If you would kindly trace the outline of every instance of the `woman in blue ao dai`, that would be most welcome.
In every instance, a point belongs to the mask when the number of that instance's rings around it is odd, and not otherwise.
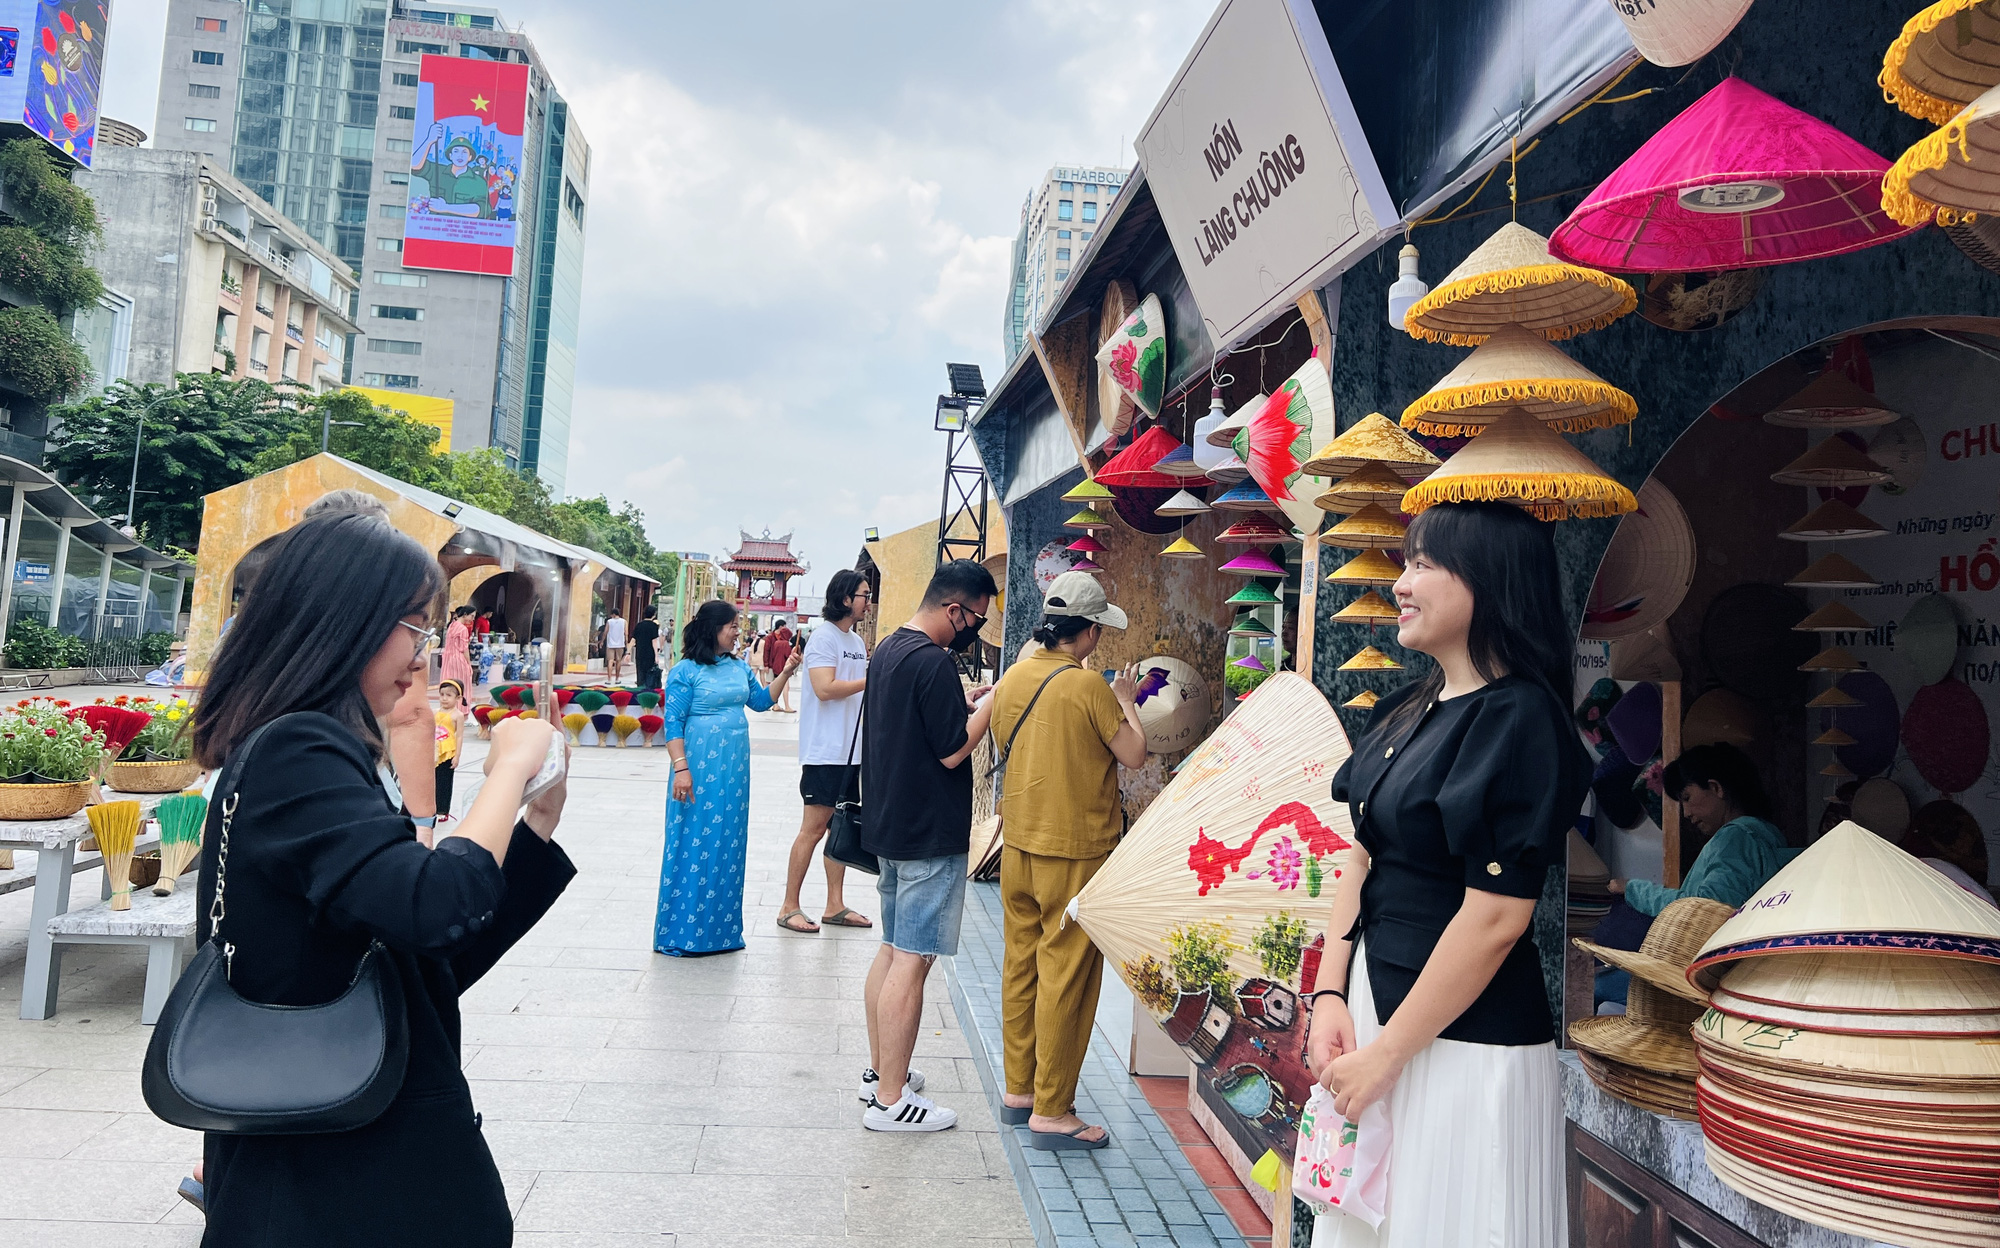
[[[750,747],[745,710],[768,711],[798,668],[797,655],[767,688],[760,684],[746,663],[731,654],[740,632],[735,607],[714,599],[704,604],[682,631],[684,657],[670,671],[663,690],[663,730],[674,767],[672,791],[666,807],[665,841],[654,942],[655,950],[673,956],[698,956],[743,949],[742,910],[748,823]]]

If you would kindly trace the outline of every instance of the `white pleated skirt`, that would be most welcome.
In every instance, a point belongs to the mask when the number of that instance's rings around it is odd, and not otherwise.
[[[1556,1045],[1499,1046],[1438,1039],[1407,1064],[1388,1100],[1392,1129],[1387,1213],[1379,1229],[1338,1212],[1316,1217],[1312,1248],[1562,1248],[1567,1242],[1564,1123]],[[1349,984],[1357,1044],[1369,1044],[1380,1032],[1362,949],[1357,945]]]

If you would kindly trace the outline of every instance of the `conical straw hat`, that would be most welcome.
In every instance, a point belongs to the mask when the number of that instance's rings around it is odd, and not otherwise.
[[[1812,740],[1811,745],[1836,748],[1856,744],[1858,739],[1847,733],[1837,728],[1830,728]]]
[[[1250,511],[1275,511],[1277,505],[1255,481],[1246,480],[1217,497],[1209,506],[1215,510]]]
[[[1685,598],[1694,578],[1696,549],[1693,527],[1677,497],[1656,477],[1650,477],[1636,494],[1638,509],[1620,520],[1595,574],[1579,635],[1591,640],[1615,640],[1640,634],[1670,618]]]
[[[1215,540],[1224,545],[1255,545],[1266,546],[1288,540],[1288,534],[1268,513],[1252,513],[1244,516],[1220,532]]]
[[[1315,498],[1314,504],[1325,511],[1348,515],[1369,503],[1395,504],[1409,487],[1409,481],[1382,464],[1371,462],[1362,466],[1333,484]]]
[[[1607,948],[1585,939],[1574,938],[1574,945],[1611,966],[1626,970],[1659,988],[1697,1004],[1705,1002],[1707,994],[1687,983],[1687,967],[1711,935],[1735,913],[1731,907],[1708,898],[1690,897],[1677,900],[1665,907],[1649,928],[1639,951]]]
[[[1205,479],[1204,473],[1200,466],[1195,463],[1191,447],[1181,443],[1161,458],[1154,466],[1154,470],[1164,475],[1171,476],[1185,481],[1197,478]]]
[[[1961,110],[2000,83],[2000,14],[1985,0],[1940,0],[1910,18],[1887,50],[1878,82],[1888,100],[1906,113],[1944,126]]]
[[[1250,548],[1221,566],[1218,570],[1229,574],[1251,577],[1281,577],[1284,573],[1284,568],[1259,549]]]
[[[1368,548],[1362,550],[1327,576],[1328,582],[1377,586],[1393,585],[1403,571],[1381,548]]]
[[[1691,982],[1713,989],[1722,968],[1742,958],[1839,943],[1843,947],[2000,960],[2000,909],[1979,901],[1919,860],[1849,819],[1839,824],[1777,873],[1706,941],[1690,972]]]
[[[1248,582],[1234,594],[1224,601],[1229,605],[1262,605],[1276,603],[1280,601],[1277,595],[1259,581],[1253,580]]]
[[[1110,458],[1095,473],[1096,482],[1115,491],[1138,489],[1159,489],[1174,490],[1180,488],[1180,479],[1158,472],[1154,467],[1168,452],[1182,444],[1162,427],[1156,425],[1141,433],[1128,445]]]
[[[1883,177],[1883,209],[1900,224],[1919,225],[1935,220],[1942,225],[1957,225],[2000,212],[2000,130],[1995,127],[2000,115],[2000,88],[1988,90],[1935,132],[1908,148]]]
[[[1810,672],[1825,671],[1846,672],[1863,670],[1864,665],[1848,651],[1840,647],[1829,647],[1798,666],[1798,670]],[[1815,744],[1853,744],[1855,740],[1851,738],[1843,742],[1815,741]]]
[[[1573,826],[1569,831],[1567,843],[1567,877],[1573,881],[1585,879],[1608,880],[1611,874],[1607,863]]]
[[[1203,556],[1203,552],[1184,536],[1177,538],[1160,552],[1163,557],[1178,558],[1195,558]]]
[[[1084,554],[1102,553],[1108,549],[1103,543],[1087,532],[1083,535],[1066,545],[1065,549]]]
[[[1111,527],[1112,522],[1109,517],[1086,506],[1082,508],[1074,515],[1064,522],[1065,527],[1088,529],[1102,529]]]
[[[1861,700],[1846,693],[1837,683],[1809,700],[1806,705],[1812,709],[1838,709],[1863,705]]]
[[[1806,541],[1845,540],[1877,537],[1887,534],[1886,528],[1839,499],[1829,499],[1778,535],[1788,540]]]
[[[1698,1118],[1696,1083],[1691,1080],[1644,1071],[1579,1049],[1578,1059],[1593,1082],[1609,1094],[1652,1113],[1687,1120]]]
[[[1508,222],[1465,258],[1446,279],[1407,311],[1403,327],[1415,337],[1460,345],[1475,345],[1505,325],[1520,325],[1547,339],[1565,339],[1606,325],[1637,308],[1637,294],[1629,284],[1605,272],[1560,262],[1550,255],[1546,238],[1515,222]]]
[[[1406,532],[1405,527],[1397,517],[1379,504],[1369,504],[1327,529],[1320,537],[1323,543],[1350,549],[1386,549],[1401,548]]]
[[[1889,480],[1892,474],[1841,437],[1832,435],[1770,476],[1778,484],[1837,487],[1878,484]]]
[[[1327,781],[1351,752],[1338,715],[1309,680],[1295,673],[1278,671],[1265,680],[1218,725],[1141,816],[1072,904],[1069,911],[1144,1006],[1163,1019],[1182,1002],[1176,990],[1200,997],[1216,990],[1232,993],[1262,984],[1297,999],[1302,995],[1301,961],[1288,955],[1321,935],[1353,835],[1346,804],[1332,801]],[[1310,1087],[1298,1037],[1306,1021],[1305,1001],[1299,1000],[1293,1040],[1270,1043],[1258,1061],[1272,1081],[1288,1090]],[[1193,935],[1228,968],[1195,984],[1175,980],[1176,932]],[[1260,1138],[1277,1132],[1276,1150],[1292,1147],[1287,1128],[1259,1127]],[[1281,952],[1275,964],[1259,955],[1259,933]],[[1290,932],[1274,933],[1271,919],[1283,913]],[[1255,1027],[1239,1015],[1231,1027]]]
[[[1674,0],[1670,3],[1613,5],[1639,53],[1651,63],[1672,69],[1688,65],[1712,52],[1745,15],[1753,0]]]
[[[1088,476],[1061,496],[1064,501],[1089,503],[1099,501],[1109,501],[1117,497],[1110,489],[1100,484],[1093,477]]]
[[[1342,704],[1342,709],[1371,709],[1379,702],[1379,696],[1373,690],[1364,690]]]
[[[1696,1045],[1734,1055],[1746,1063],[1767,1069],[1835,1077],[1865,1077],[1868,1082],[1889,1085],[1979,1087],[2000,1091],[2000,1045],[1984,1043],[1977,1037],[1953,1036],[1892,1037],[1851,1035],[1798,1028],[1775,1028],[1763,1023],[1738,1018],[1710,1009],[1696,1023],[1693,1034]]]
[[[1991,1218],[1979,1213],[1960,1213],[1912,1205],[1907,1200],[1882,1197],[1780,1173],[1741,1158],[1711,1141],[1705,1141],[1704,1155],[1710,1169],[1723,1184],[1759,1204],[1803,1221],[1854,1234],[1871,1243],[1887,1238],[1906,1248],[2000,1248],[2000,1234],[1993,1231]]]
[[[1837,552],[1831,552],[1815,561],[1785,584],[1792,588],[1842,589],[1877,589],[1880,584],[1870,573]]]
[[[1227,632],[1231,635],[1269,637],[1274,635],[1272,630],[1253,614],[1246,612],[1237,617]]]
[[[1519,506],[1543,520],[1621,515],[1634,511],[1638,504],[1633,492],[1606,473],[1557,434],[1517,409],[1499,418],[1405,496],[1401,508],[1412,515],[1440,502],[1501,501]]]
[[[1203,514],[1211,510],[1210,506],[1185,489],[1181,489],[1154,510],[1156,515],[1168,517],[1176,517]]]
[[[1367,646],[1340,665],[1337,670],[1344,671],[1371,670],[1380,671],[1403,670],[1403,665],[1373,646]]]
[[[1743,1002],[1784,1006],[1801,1010],[1861,1014],[1979,1014],[2000,1012],[2000,966],[1962,959],[1853,950],[1829,952],[1797,952],[1747,959],[1725,969],[1719,983]]]
[[[1870,630],[1875,626],[1841,600],[1833,600],[1814,611],[1791,627],[1793,631],[1832,632]]]
[[[1768,423],[1785,427],[1824,429],[1868,427],[1892,423],[1900,416],[1838,370],[1827,370],[1788,399],[1764,414],[1763,419]]]
[[[1072,565],[1071,570],[1095,573],[1100,573],[1104,571],[1103,567],[1085,555],[1080,557]]]
[[[1230,665],[1256,671],[1268,671],[1267,666],[1253,653],[1249,653],[1233,661]]]
[[[1711,1007],[1731,1017],[1783,1027],[1792,1027],[1850,1035],[1919,1036],[1971,1036],[2000,1037],[2000,1010],[1977,1013],[1847,1013],[1822,1011],[1750,1001],[1731,993],[1726,983],[1716,989],[1710,1000]]]
[[[1397,609],[1371,589],[1330,617],[1333,621],[1343,623],[1363,623],[1372,624],[1396,621],[1400,617]]]
[[[1419,478],[1440,467],[1440,460],[1379,412],[1370,414],[1325,445],[1318,448],[1304,466],[1303,471],[1329,477],[1345,476],[1370,463],[1376,463],[1405,478]]]
[[[1838,780],[1854,779],[1855,774],[1836,758],[1821,768],[1818,774]]]
[[[1520,409],[1555,429],[1571,433],[1630,423],[1637,415],[1637,402],[1553,345],[1518,325],[1502,326],[1435,385],[1403,410],[1401,425],[1427,435],[1447,437],[1475,433],[1512,409]]]

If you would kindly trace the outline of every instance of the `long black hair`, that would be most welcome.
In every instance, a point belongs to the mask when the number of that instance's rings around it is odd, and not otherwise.
[[[196,756],[204,767],[217,768],[254,729],[287,713],[317,710],[337,720],[380,756],[384,747],[380,726],[361,689],[360,675],[405,615],[434,613],[447,581],[434,556],[379,517],[339,511],[302,521],[278,537],[215,655],[191,726]]]
[[[1664,795],[1677,801],[1680,793],[1691,787],[1705,787],[1711,782],[1720,784],[1728,801],[1749,816],[1771,819],[1773,808],[1754,763],[1741,749],[1725,741],[1690,747],[1666,765],[1662,778]]]
[[[1404,542],[1408,558],[1420,557],[1458,578],[1472,592],[1473,610],[1468,636],[1469,656],[1480,676],[1490,682],[1504,675],[1515,675],[1542,685],[1567,708],[1573,676],[1574,636],[1563,607],[1552,526],[1509,504],[1481,503],[1438,503],[1413,519]],[[1435,665],[1386,722],[1396,724],[1415,717],[1443,690],[1443,667]]]
[[[682,631],[682,647],[684,656],[699,664],[714,665],[721,656],[718,649],[718,637],[721,630],[737,618],[738,612],[732,604],[718,598],[703,603]]]

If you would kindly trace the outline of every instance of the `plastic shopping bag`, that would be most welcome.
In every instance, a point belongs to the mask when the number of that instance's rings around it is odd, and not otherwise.
[[[1387,1212],[1390,1129],[1386,1097],[1364,1109],[1359,1122],[1350,1122],[1334,1109],[1334,1097],[1316,1083],[1301,1115],[1292,1180],[1293,1194],[1317,1214],[1343,1212],[1377,1229]]]

